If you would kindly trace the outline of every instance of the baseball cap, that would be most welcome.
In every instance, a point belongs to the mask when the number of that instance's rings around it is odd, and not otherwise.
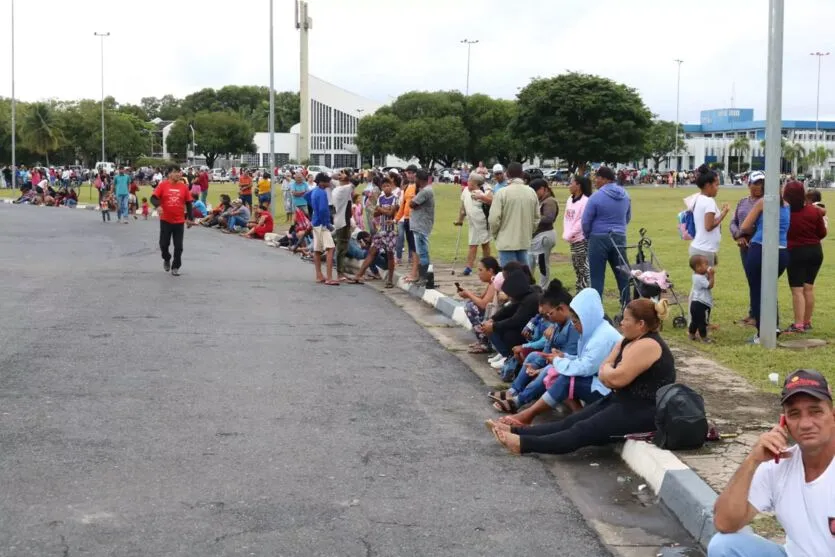
[[[502,173],[504,173],[504,168],[500,163],[499,165],[498,163],[493,166],[492,171],[493,174]]]
[[[749,179],[749,183],[752,183],[765,180],[765,176],[764,172],[760,171],[755,171],[750,174]]]
[[[786,378],[781,395],[781,404],[783,404],[791,397],[799,393],[803,393],[814,397],[821,400],[827,400],[832,401],[832,396],[827,381],[823,375],[816,370],[806,369],[798,369],[789,374]]]
[[[406,167],[405,171],[410,172],[416,172],[419,170],[417,166],[413,164],[411,164]]]

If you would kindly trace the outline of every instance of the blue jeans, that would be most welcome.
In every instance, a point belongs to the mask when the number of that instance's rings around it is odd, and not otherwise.
[[[235,226],[245,227],[247,223],[246,219],[238,215],[233,215],[228,217],[227,222],[227,227],[229,231],[234,231]]]
[[[525,386],[524,390],[516,394],[516,401],[518,408],[537,400],[547,392],[544,384],[544,380],[547,374],[547,367],[540,370],[539,375],[535,377],[532,381]],[[525,374],[523,371],[520,375]]]
[[[201,201],[205,204],[206,204],[208,192],[208,190],[202,190],[201,193],[201,197],[200,195]]]
[[[543,369],[547,364],[546,360],[536,352],[527,355],[522,365],[519,373],[513,383],[511,387],[516,394],[523,392],[527,385],[536,379],[536,376],[532,377],[528,376],[526,369],[528,365],[532,366],[535,369]]]
[[[504,267],[508,263],[512,261],[517,261],[523,265],[529,265],[529,259],[528,250],[514,250],[512,251],[498,251],[500,267]]]
[[[77,203],[78,202],[74,199],[66,199],[65,201],[65,205],[72,208],[76,207]]]
[[[359,243],[355,239],[351,238],[349,242],[348,249],[346,254],[348,258],[360,260],[364,260],[366,257],[368,252],[360,247]]]
[[[598,291],[602,299],[604,290],[606,266],[608,264],[614,273],[619,293],[620,300],[622,308],[629,302],[630,296],[627,277],[618,272],[617,268],[621,263],[618,253],[627,261],[625,249],[626,235],[613,233],[609,235],[597,234],[589,236],[588,249],[588,257],[591,287]]]
[[[746,277],[748,281],[751,310],[751,314],[756,322],[756,326],[759,336],[762,299],[761,285],[762,275],[762,244],[756,243],[751,243],[748,248],[747,259],[745,267]],[[789,261],[789,254],[787,249],[779,249],[778,258],[778,278],[784,273]],[[768,302],[776,304],[776,300]],[[779,323],[779,310],[777,313]]]
[[[405,226],[403,220],[402,222],[397,223],[398,233],[395,251],[397,260],[401,260],[402,258],[405,242]]]
[[[737,532],[739,533],[726,534],[716,533],[710,542],[707,553],[708,557],[786,557],[787,554],[784,547],[754,534]]]
[[[129,194],[123,194],[117,196],[118,205],[117,216],[117,221],[123,217],[127,220],[129,213]]]
[[[429,242],[429,238],[426,234],[412,231],[415,239],[416,250],[418,255],[420,265],[430,265]]]
[[[555,381],[542,397],[549,406],[555,407],[560,403],[566,400],[576,400],[585,402],[587,404],[594,402],[603,396],[599,393],[595,392],[591,389],[594,377],[586,377],[578,376],[574,377],[559,375]]]

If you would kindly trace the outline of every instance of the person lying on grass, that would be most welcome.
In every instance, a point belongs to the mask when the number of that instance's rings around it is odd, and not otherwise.
[[[550,331],[546,331],[541,343],[528,343],[514,348],[514,353],[520,356],[529,350],[522,363],[521,369],[514,380],[511,388],[505,391],[492,392],[488,395],[494,402],[493,406],[496,410],[507,413],[513,413],[545,394],[546,390],[544,382],[550,365],[557,358],[575,359],[580,337],[572,322],[570,305],[573,299],[570,293],[565,289],[560,280],[554,279],[549,285],[540,302],[539,312],[552,324]],[[573,411],[579,410],[580,404],[570,396],[565,402]]]
[[[594,289],[588,288],[581,291],[569,304],[572,325],[579,335],[576,357],[555,357],[547,369],[543,382],[546,391],[533,405],[513,415],[500,418],[501,423],[517,426],[530,425],[537,415],[556,408],[558,404],[571,400],[576,401],[568,407],[577,411],[581,402],[588,404],[597,400],[608,393],[610,389],[601,383],[598,377],[598,370],[615,345],[623,337],[604,318],[604,311],[600,297]]]
[[[649,299],[644,298],[631,301],[626,307],[621,325],[624,338],[615,344],[608,356],[599,368],[599,377],[593,378],[607,394],[575,413],[561,420],[536,426],[514,425],[489,420],[485,423],[499,442],[514,454],[536,453],[559,454],[571,453],[583,447],[604,445],[623,439],[625,435],[655,431],[656,395],[658,389],[675,381],[676,375],[673,355],[657,331],[668,312],[666,299],[656,303]],[[571,307],[576,311],[578,299],[589,297],[584,289],[572,302]],[[581,316],[589,317],[588,308],[578,308]],[[582,356],[585,346],[582,336],[578,361]],[[598,319],[603,323],[601,305]],[[585,325],[591,325],[594,320],[586,320]],[[585,339],[586,344],[594,339]]]

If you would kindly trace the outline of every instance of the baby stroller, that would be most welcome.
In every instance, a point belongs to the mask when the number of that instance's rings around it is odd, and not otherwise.
[[[631,299],[648,298],[658,302],[663,292],[669,292],[672,297],[674,304],[679,308],[679,314],[673,320],[673,328],[685,328],[687,324],[686,314],[667,272],[662,267],[652,247],[652,241],[646,234],[646,229],[642,227],[639,231],[640,238],[637,244],[620,246],[610,237],[617,250],[620,262],[616,271],[628,280],[626,289],[632,289]],[[627,259],[629,249],[636,249],[635,265],[630,265]],[[623,306],[613,321],[616,326],[620,325],[625,307]],[[646,253],[649,252],[649,260]]]

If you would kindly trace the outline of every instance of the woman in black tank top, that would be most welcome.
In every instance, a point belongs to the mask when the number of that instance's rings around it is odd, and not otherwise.
[[[655,431],[655,400],[657,389],[675,381],[676,376],[673,356],[658,332],[667,311],[666,301],[657,304],[647,299],[639,299],[631,302],[626,308],[621,326],[624,339],[616,345],[599,370],[599,380],[613,391],[605,397],[560,421],[526,427],[511,427],[501,423],[489,421],[488,425],[498,440],[510,451],[516,453],[530,453],[566,454],[586,446],[602,445],[622,440],[625,435]]]

